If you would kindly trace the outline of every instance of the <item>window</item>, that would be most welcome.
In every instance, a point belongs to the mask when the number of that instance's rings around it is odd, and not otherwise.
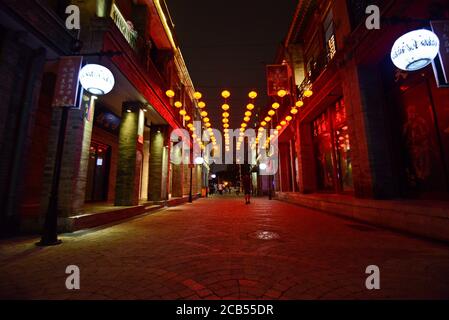
[[[328,61],[329,61],[335,56],[337,48],[336,46],[335,29],[334,31],[333,14],[332,10],[331,8],[325,18],[323,25],[325,36],[325,42],[327,54]]]
[[[353,190],[351,151],[349,129],[346,119],[346,111],[343,99],[339,100],[313,121],[313,141],[317,173],[317,186],[320,191],[331,192],[349,192]]]

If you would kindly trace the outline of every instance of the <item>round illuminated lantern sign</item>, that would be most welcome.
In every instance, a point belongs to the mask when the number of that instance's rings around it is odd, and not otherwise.
[[[415,71],[424,68],[434,60],[439,51],[440,41],[436,34],[426,29],[420,29],[405,34],[396,40],[391,51],[391,58],[396,67],[402,70],[409,71]]]
[[[108,93],[113,89],[115,82],[114,77],[111,71],[105,67],[97,64],[88,64],[81,69],[79,76],[79,80],[83,88],[90,93],[96,95],[104,95]]]

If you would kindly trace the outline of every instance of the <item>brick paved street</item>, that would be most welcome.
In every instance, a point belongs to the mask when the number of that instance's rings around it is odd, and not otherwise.
[[[449,251],[447,246],[405,236],[277,201],[258,198],[248,207],[241,198],[217,197],[199,200],[194,203],[167,209],[105,228],[63,235],[63,244],[56,247],[39,248],[34,246],[37,237],[0,241],[0,298],[53,299],[311,299],[449,298]],[[365,288],[365,268],[372,264],[380,266],[381,275],[381,290],[369,291]],[[66,266],[74,264],[81,269],[81,291],[69,291],[65,288]],[[274,238],[258,239],[257,235],[270,236],[262,231],[273,232]]]

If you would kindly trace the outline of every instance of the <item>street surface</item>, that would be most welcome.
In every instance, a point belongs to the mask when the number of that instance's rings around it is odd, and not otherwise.
[[[449,298],[449,246],[411,237],[274,200],[255,198],[250,205],[245,205],[243,197],[217,196],[146,215],[104,228],[62,235],[63,245],[43,248],[35,247],[36,238],[0,240],[0,298],[5,299],[374,299]],[[364,273],[368,265],[377,265],[380,270],[380,290],[367,290],[364,283],[368,275]],[[66,287],[66,268],[71,264],[80,268],[80,290],[69,291]]]

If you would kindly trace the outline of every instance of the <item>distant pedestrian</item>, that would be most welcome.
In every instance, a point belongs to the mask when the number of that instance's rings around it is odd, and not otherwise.
[[[250,204],[252,188],[252,182],[250,176],[247,174],[243,176],[242,181],[243,189],[245,197],[245,202],[246,204]]]
[[[218,186],[218,191],[221,196],[223,193],[223,184],[219,183]]]

